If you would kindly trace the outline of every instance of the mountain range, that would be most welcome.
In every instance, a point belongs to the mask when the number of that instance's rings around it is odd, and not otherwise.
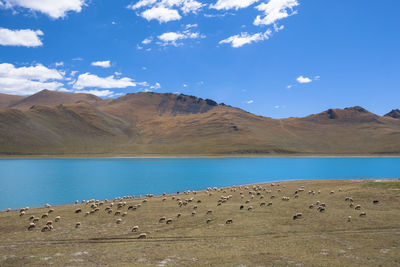
[[[30,156],[34,155],[67,156],[134,156],[157,155],[286,155],[333,155],[374,154],[393,155],[400,154],[400,110],[394,110],[383,116],[376,115],[359,106],[342,109],[332,109],[305,117],[280,119],[258,116],[237,108],[210,100],[182,94],[144,92],[130,93],[115,99],[103,99],[90,94],[66,93],[44,90],[28,97],[0,94],[0,156]]]

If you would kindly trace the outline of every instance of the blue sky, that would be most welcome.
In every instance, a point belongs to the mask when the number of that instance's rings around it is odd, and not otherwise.
[[[358,105],[380,115],[400,106],[400,35],[399,0],[386,0],[378,3],[371,0],[219,0],[207,1],[185,0],[57,0],[0,0],[0,93],[28,95],[43,89],[76,92],[90,92],[105,97],[116,97],[124,93],[144,91],[165,92],[177,92],[211,99],[244,109],[256,114],[277,118],[306,115],[323,111],[329,108],[340,108]]]

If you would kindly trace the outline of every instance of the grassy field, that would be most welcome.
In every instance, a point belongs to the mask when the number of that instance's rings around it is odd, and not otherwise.
[[[90,213],[92,203],[28,209],[22,217],[19,211],[0,212],[0,266],[133,266],[296,266],[400,266],[400,180],[314,180],[307,181],[280,182],[244,187],[236,187],[163,196],[149,197],[145,199],[106,201],[98,205],[98,211]],[[31,215],[40,218],[33,230],[28,231]],[[50,219],[55,229],[45,232],[40,231]],[[317,202],[326,204],[325,211],[319,212]],[[159,222],[162,217],[173,219],[171,223]],[[346,196],[353,198],[354,208],[349,207],[351,201],[345,201]],[[40,217],[51,209],[55,209],[46,219]],[[105,211],[114,202],[111,215]],[[137,239],[141,233],[146,233],[146,239]],[[303,213],[297,220],[292,217],[298,213]],[[140,227],[138,232],[131,231],[134,226]],[[135,211],[128,206],[140,205]],[[179,207],[179,200],[188,203]],[[218,205],[222,197],[229,198]],[[55,222],[56,216],[60,216],[60,222]],[[75,213],[75,209],[81,209],[82,213]],[[282,197],[290,197],[285,202]],[[358,205],[362,207],[358,210],[354,207]],[[367,215],[359,217],[363,211]],[[118,209],[119,201],[123,206]],[[121,215],[114,215],[119,210]],[[122,223],[115,223],[120,218]],[[77,221],[81,225],[76,228]],[[227,220],[233,220],[227,225]]]

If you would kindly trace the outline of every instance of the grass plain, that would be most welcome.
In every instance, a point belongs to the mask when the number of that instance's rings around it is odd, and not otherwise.
[[[263,189],[255,191],[252,185],[223,188],[209,192],[203,191],[151,197],[143,198],[109,201],[99,206],[99,211],[85,215],[93,209],[90,204],[75,204],[51,207],[55,211],[49,214],[49,218],[40,219],[33,230],[27,231],[30,216],[41,217],[49,208],[29,208],[22,217],[18,209],[0,213],[0,266],[42,266],[46,265],[61,266],[400,266],[400,180],[314,180],[281,182],[256,185]],[[317,212],[317,205],[310,210],[309,206],[318,202],[327,204],[325,212]],[[40,232],[48,220],[53,220],[54,229],[48,232]],[[119,202],[127,202],[120,210],[122,214],[127,211],[127,216],[114,215]],[[360,205],[361,209],[350,208],[346,196],[354,199],[354,206]],[[182,201],[192,199],[186,206],[179,207],[177,198]],[[172,223],[159,222],[160,217],[172,218]],[[230,195],[230,199],[218,206],[218,200]],[[108,214],[105,210],[113,201],[112,214]],[[147,239],[138,239],[139,233],[147,233]],[[129,205],[142,205],[135,210],[128,210]],[[295,213],[302,213],[301,218],[293,220]],[[303,186],[304,191],[299,191],[297,199],[294,192]],[[134,226],[140,226],[137,233],[131,231]],[[61,216],[60,222],[54,222],[56,216]],[[290,201],[283,201],[281,197],[290,197]],[[82,209],[82,213],[75,213],[75,209]],[[360,217],[360,212],[366,212],[366,216]],[[263,202],[273,205],[259,206]],[[232,220],[232,224],[225,224],[228,219]],[[81,223],[80,227],[74,228],[77,222]],[[122,220],[120,224],[115,223],[118,218]],[[177,219],[177,213],[183,214]],[[353,218],[348,223],[348,216]]]

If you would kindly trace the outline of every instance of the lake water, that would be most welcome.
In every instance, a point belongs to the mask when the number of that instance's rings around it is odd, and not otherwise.
[[[131,195],[171,193],[187,190],[198,190],[210,187],[215,187],[287,180],[312,179],[349,179],[372,178],[400,178],[400,158],[339,158],[335,157],[319,158],[269,158],[192,158],[98,159],[0,159],[0,209],[43,206],[45,203],[56,204],[72,203],[76,200],[89,199],[112,199],[119,196]]]

